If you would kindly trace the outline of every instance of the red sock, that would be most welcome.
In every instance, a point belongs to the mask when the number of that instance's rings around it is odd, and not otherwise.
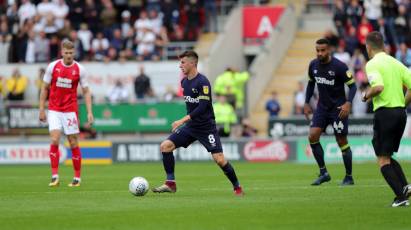
[[[80,178],[81,170],[81,153],[79,147],[76,147],[71,149],[72,151],[72,159],[74,171],[74,177]]]
[[[49,155],[51,164],[52,176],[57,175],[58,175],[59,159],[60,154],[59,149],[59,147],[60,146],[51,144],[50,147]]]

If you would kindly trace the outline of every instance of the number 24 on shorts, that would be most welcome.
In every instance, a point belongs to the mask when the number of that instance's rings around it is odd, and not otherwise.
[[[73,119],[68,118],[67,120],[67,124],[69,127],[74,125],[77,126],[78,124],[77,119],[75,118],[71,118]]]

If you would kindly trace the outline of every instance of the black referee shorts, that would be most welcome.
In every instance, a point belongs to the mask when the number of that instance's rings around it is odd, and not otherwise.
[[[374,133],[372,141],[373,146],[376,156],[392,156],[394,152],[398,151],[400,143],[406,124],[407,117],[405,109],[400,107],[394,108],[380,108],[375,112],[373,129]]]

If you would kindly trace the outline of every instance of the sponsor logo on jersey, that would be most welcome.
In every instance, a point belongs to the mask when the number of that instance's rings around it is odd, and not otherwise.
[[[335,83],[335,79],[331,80],[325,79],[327,78],[319,77],[315,77],[316,83],[319,84],[331,85],[332,87]]]
[[[189,96],[184,96],[184,98],[185,102],[192,103],[199,103],[199,98],[193,98]]]
[[[67,78],[59,77],[57,79],[56,85],[57,87],[66,88],[72,88],[72,80]]]

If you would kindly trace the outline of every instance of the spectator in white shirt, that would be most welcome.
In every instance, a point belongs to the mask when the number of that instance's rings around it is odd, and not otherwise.
[[[151,60],[154,58],[154,54],[156,37],[154,33],[148,29],[146,28],[142,28],[141,33],[138,33],[136,38],[138,46],[137,47],[137,51],[138,59],[139,61],[146,60]]]
[[[8,62],[9,56],[10,41],[3,35],[0,34],[0,64],[6,64]]]
[[[38,14],[36,14],[33,19],[34,24],[33,29],[33,31],[36,33],[40,33],[38,32],[44,31],[44,28],[46,20]]]
[[[69,8],[65,2],[65,0],[54,0],[54,8],[53,13],[56,19],[56,24],[59,29],[63,28],[64,23],[64,19],[65,19],[69,12]]]
[[[98,61],[103,61],[107,53],[109,46],[109,42],[107,38],[105,38],[102,32],[98,32],[96,37],[92,42],[92,47],[94,54],[94,59]]]
[[[382,0],[364,0],[365,15],[366,17],[373,27],[374,30],[379,30],[378,19],[382,17],[382,10],[381,6],[382,4]]]
[[[27,47],[26,45],[25,62],[27,63],[34,63],[35,61],[35,33],[32,31],[31,30],[28,34]]]
[[[22,3],[18,10],[18,14],[20,21],[20,26],[24,24],[24,21],[33,17],[36,15],[36,9],[35,5],[30,2],[30,0],[22,0]]]
[[[301,81],[299,82],[298,83],[298,89],[296,93],[295,92],[294,106],[295,104],[294,113],[297,115],[301,115],[303,114],[303,110],[305,102],[305,84]]]
[[[111,103],[121,103],[128,102],[129,97],[129,93],[128,91],[123,85],[121,81],[122,80],[117,80],[114,86],[111,90],[109,90],[106,96],[106,99]]]
[[[40,32],[36,37],[34,41],[35,47],[35,61],[38,62],[45,62],[49,61],[49,49],[50,45],[49,43],[49,39],[47,39],[45,32]]]
[[[151,10],[150,12],[149,10],[149,18],[151,26],[152,31],[156,34],[159,34],[160,31],[162,26],[163,22],[162,16],[155,10]]]
[[[48,0],[42,0],[37,6],[37,13],[44,17],[48,15],[49,14],[53,14],[53,12],[55,9],[55,4],[51,2]]]
[[[44,32],[47,34],[53,34],[57,33],[59,29],[55,23],[54,17],[53,14],[48,14],[46,17],[46,22],[44,26]]]
[[[351,58],[348,52],[345,51],[343,46],[339,46],[337,49],[336,53],[334,53],[334,57],[347,65],[349,65]]]
[[[138,32],[144,28],[152,29],[151,28],[151,23],[147,15],[147,12],[143,10],[142,10],[139,17],[135,22],[134,27],[136,30]]]
[[[91,47],[91,43],[93,36],[92,32],[88,29],[88,25],[86,23],[82,23],[80,26],[80,30],[79,30],[77,35],[80,40],[82,43],[84,51],[89,52]]]
[[[121,23],[121,29],[122,37],[125,38],[127,37],[129,31],[132,30],[131,25],[130,19],[131,15],[130,11],[126,10],[121,13],[122,22]]]

